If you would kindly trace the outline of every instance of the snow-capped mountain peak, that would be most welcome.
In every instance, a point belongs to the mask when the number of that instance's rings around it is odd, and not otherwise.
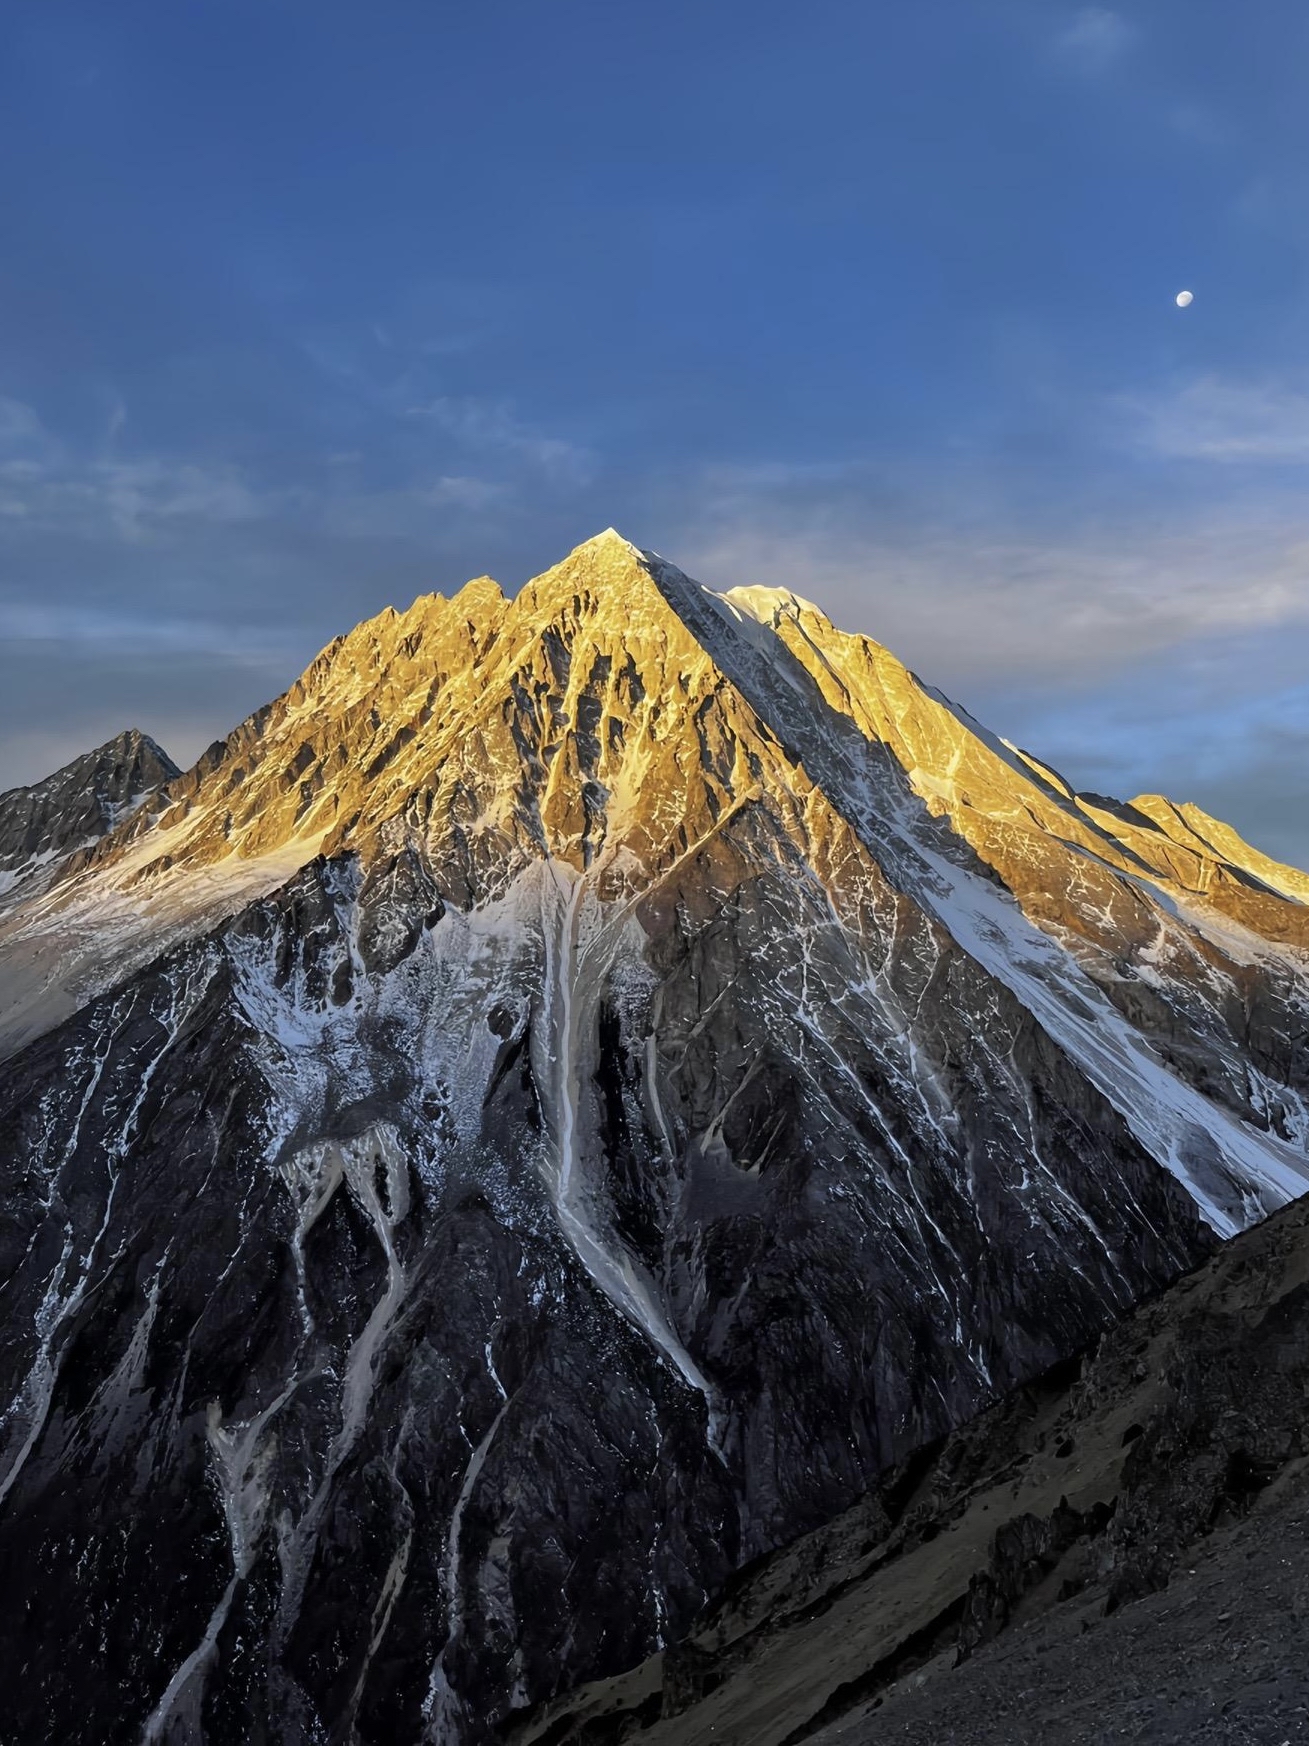
[[[0,1468],[0,1521],[45,1520],[39,1501],[82,1460],[146,1475],[176,1557],[211,1574],[163,1624],[155,1549],[103,1566],[138,1598],[145,1711],[106,1676],[102,1700],[156,1740],[215,1702],[243,1737],[295,1725],[333,1737],[461,1742],[566,1680],[612,1674],[672,1639],[735,1567],[843,1506],[888,1465],[1091,1338],[1126,1307],[1308,1185],[1309,884],[1193,808],[1084,795],[793,592],[744,587],[717,594],[608,529],[510,597],[488,578],[381,613],[329,645],[294,685],[96,840],[12,888],[0,919],[0,1110],[13,1169],[5,1266],[31,1330],[17,1345]],[[106,1546],[137,1543],[106,1500]],[[338,1524],[369,1521],[365,1552]]]

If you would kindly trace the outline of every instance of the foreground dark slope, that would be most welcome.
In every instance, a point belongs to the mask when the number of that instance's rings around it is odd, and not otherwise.
[[[547,1706],[509,1732],[516,1746],[802,1746],[1101,1746],[1124,1739],[1166,1746],[1189,1740],[1274,1746],[1309,1735],[1309,1411],[1309,1202],[1303,1201],[1235,1240],[1205,1266],[1123,1321],[1087,1355],[1062,1365],[898,1470],[850,1512],[746,1572],[685,1642],[627,1675]]]
[[[787,596],[715,596],[607,535],[507,601],[489,581],[382,616],[326,650],[301,681],[87,853],[33,872],[0,912],[1,1202],[0,1557],[10,1575],[0,1654],[19,1674],[1,1736],[16,1741],[475,1741],[555,1692],[632,1667],[683,1635],[736,1570],[844,1510],[891,1467],[1069,1353],[1304,1185],[1305,914],[1297,880],[1196,816],[1089,805],[925,691],[892,657]]]

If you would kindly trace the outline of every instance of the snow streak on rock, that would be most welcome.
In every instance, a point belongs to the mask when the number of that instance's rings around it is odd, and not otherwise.
[[[544,1029],[550,1057],[540,1077],[554,1138],[551,1177],[552,1200],[562,1231],[596,1286],[650,1341],[688,1385],[704,1397],[715,1442],[722,1433],[711,1386],[672,1327],[665,1310],[657,1303],[651,1283],[614,1233],[599,1228],[584,1175],[580,1134],[582,1089],[580,1059],[593,1043],[599,1002],[622,935],[614,930],[622,917],[606,919],[592,894],[587,876],[551,860],[542,883],[546,1003]]]

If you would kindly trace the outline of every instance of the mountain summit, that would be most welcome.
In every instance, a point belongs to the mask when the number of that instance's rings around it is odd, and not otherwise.
[[[785,590],[711,591],[608,529],[509,599],[487,578],[372,619],[325,649],[296,684],[87,848],[31,863],[0,897],[6,1286],[0,1546],[27,1605],[7,1620],[29,1738],[177,1740],[478,1740],[540,1698],[633,1665],[677,1638],[742,1565],[843,1509],[895,1464],[1090,1339],[1217,1244],[1309,1188],[1304,1037],[1309,985],[1309,883],[1193,808],[1084,795],[922,684],[889,653]],[[63,1673],[72,1654],[84,1672],[76,1710]]]
[[[39,784],[0,793],[0,881],[16,883],[41,863],[60,858],[102,836],[138,807],[149,793],[181,772],[151,737],[132,729],[68,764]]]

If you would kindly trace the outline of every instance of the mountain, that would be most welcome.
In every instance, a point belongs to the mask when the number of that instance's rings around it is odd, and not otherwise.
[[[681,1639],[742,1568],[849,1509],[897,1465],[1091,1342],[1140,1302],[1307,1188],[1309,883],[1193,808],[1083,795],[922,684],[886,651],[786,591],[710,591],[609,531],[507,599],[489,578],[378,616],[326,648],[297,683],[90,846],[12,887],[0,908],[0,1166],[3,1170],[0,1547],[15,1603],[0,1620],[6,1664],[21,1668],[7,1739],[477,1742],[571,1687],[618,1674]]]
[[[136,730],[130,730],[68,764],[39,784],[0,793],[0,889],[11,887],[41,867],[105,835],[140,805],[149,793],[181,774],[178,768],[152,739]]]

